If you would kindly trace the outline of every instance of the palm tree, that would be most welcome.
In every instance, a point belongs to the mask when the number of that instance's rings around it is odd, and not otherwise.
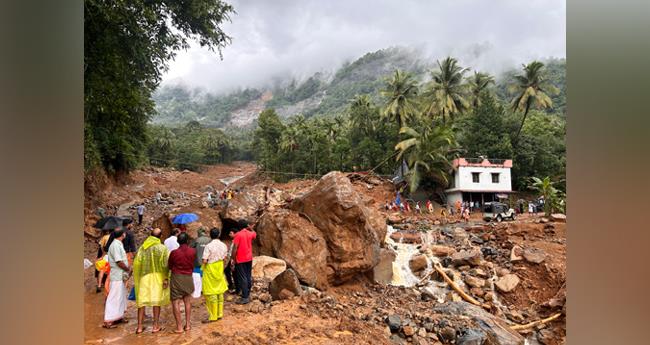
[[[420,132],[408,127],[401,127],[400,134],[405,134],[408,138],[398,143],[394,149],[399,151],[396,160],[404,159],[409,167],[409,171],[406,176],[411,192],[416,190],[422,178],[422,174],[424,173],[445,186],[448,184],[448,173],[451,167],[448,157],[457,150],[457,145],[453,131],[449,126],[436,126],[426,125]]]
[[[441,62],[437,60],[439,71],[432,71],[432,79],[425,94],[425,98],[429,104],[426,111],[429,116],[440,116],[445,122],[447,118],[453,119],[458,114],[463,112],[469,108],[469,104],[466,100],[466,86],[463,82],[463,75],[469,70],[460,66],[455,58],[448,57]]]
[[[279,147],[281,151],[289,154],[289,160],[291,161],[290,168],[292,173],[295,172],[295,160],[293,156],[293,152],[298,149],[299,145],[298,140],[300,130],[296,126],[290,125],[285,128],[280,138]]]
[[[540,179],[536,177],[532,177],[532,183],[530,186],[531,189],[538,191],[540,195],[544,198],[544,210],[547,217],[555,210],[560,208],[561,191],[557,190],[554,185],[554,181],[553,183],[548,176],[543,179]]]
[[[515,83],[510,86],[511,91],[516,92],[516,96],[512,99],[512,109],[525,112],[515,138],[516,142],[524,125],[527,115],[531,107],[535,107],[541,109],[545,109],[552,106],[552,101],[548,94],[555,95],[560,91],[546,79],[543,68],[544,64],[538,61],[535,61],[523,66],[524,74],[514,76]]]
[[[472,107],[475,109],[479,107],[481,103],[480,98],[480,94],[489,87],[490,84],[495,84],[494,77],[486,73],[479,72],[475,72],[473,76],[468,79],[468,83],[469,87],[472,97]]]
[[[356,95],[354,99],[351,102],[349,110],[349,122],[352,127],[360,130],[363,134],[368,135],[375,130],[375,122],[373,117],[375,113],[376,109],[368,95]]]
[[[396,70],[392,78],[387,80],[387,84],[385,89],[381,91],[381,95],[386,99],[386,103],[382,111],[382,116],[386,117],[398,123],[399,128],[406,125],[407,121],[416,114],[416,99],[418,92],[418,86],[416,81],[411,74]]]
[[[168,152],[171,148],[173,144],[175,137],[174,133],[167,128],[163,127],[161,132],[159,136],[155,138],[156,146],[163,152]]]

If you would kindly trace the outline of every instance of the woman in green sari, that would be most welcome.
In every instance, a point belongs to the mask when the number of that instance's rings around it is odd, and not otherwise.
[[[203,294],[206,300],[206,305],[209,316],[208,320],[202,321],[205,323],[213,322],[223,318],[223,311],[224,297],[223,295],[228,288],[224,273],[224,259],[227,254],[227,248],[225,244],[219,240],[220,230],[214,227],[210,232],[211,242],[206,245],[203,253],[202,260],[203,279],[202,284]]]

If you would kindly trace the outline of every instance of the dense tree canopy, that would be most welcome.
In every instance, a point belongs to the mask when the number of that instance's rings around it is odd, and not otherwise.
[[[188,39],[197,40],[201,45],[219,51],[231,40],[221,29],[219,25],[228,19],[233,10],[231,6],[221,1],[196,0],[192,1],[145,0],[84,0],[84,80],[85,170],[100,166],[111,172],[129,171],[144,160],[147,146],[147,123],[154,112],[154,104],[151,98],[152,93],[158,85],[169,60],[173,58],[176,51],[188,47]]]
[[[565,115],[529,109],[526,121],[518,137],[520,143],[515,149],[512,143],[521,124],[522,115],[518,108],[509,107],[522,95],[518,92],[522,78],[514,78],[511,82],[513,93],[502,96],[499,87],[492,87],[495,78],[479,72],[464,80],[464,71],[453,58],[444,59],[432,73],[435,79],[424,86],[429,92],[419,96],[418,91],[423,86],[407,73],[396,71],[386,80],[377,103],[371,95],[358,95],[349,101],[347,110],[342,116],[309,118],[298,115],[283,122],[273,110],[265,110],[260,116],[258,129],[255,134],[255,150],[258,163],[267,170],[280,171],[288,174],[274,177],[282,179],[323,174],[331,170],[360,171],[373,170],[391,176],[402,162],[408,169],[405,177],[412,190],[423,184],[438,192],[446,188],[451,159],[458,156],[470,157],[509,158],[514,159],[513,176],[513,190],[530,190],[530,179],[535,176],[550,176],[558,188],[564,189],[565,159]],[[546,77],[544,70],[537,69],[535,79],[544,81]],[[429,117],[433,108],[437,116]]]

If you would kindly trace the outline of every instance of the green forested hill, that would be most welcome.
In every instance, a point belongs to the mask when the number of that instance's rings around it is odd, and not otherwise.
[[[380,92],[386,78],[397,69],[412,73],[420,82],[430,78],[429,71],[435,67],[435,60],[424,58],[422,54],[413,49],[395,47],[368,53],[353,62],[345,64],[331,75],[317,73],[301,82],[293,80],[281,86],[277,86],[267,89],[243,89],[223,95],[215,95],[199,89],[193,89],[178,85],[161,87],[154,95],[158,115],[153,118],[152,123],[176,126],[183,125],[190,121],[197,121],[203,125],[211,127],[231,127],[233,115],[237,116],[236,126],[254,123],[263,108],[275,108],[279,115],[284,118],[299,114],[303,115],[307,118],[315,116],[326,116],[331,117],[344,112],[350,101],[356,94],[368,94],[374,102],[379,102]],[[546,112],[564,114],[566,101],[565,67],[566,63],[565,59],[551,59],[545,62],[548,76],[552,83],[560,90],[559,94],[552,96],[553,107]],[[512,77],[521,71],[520,66],[513,66],[512,69],[496,77],[496,92],[500,99],[507,100],[512,98],[507,86],[512,83]],[[268,100],[261,97],[266,91],[272,95]]]
[[[274,87],[268,90],[248,89],[241,90],[225,95],[214,95],[201,90],[194,90],[178,85],[161,87],[154,96],[158,115],[152,119],[154,123],[170,125],[182,125],[190,121],[195,120],[207,126],[225,127],[229,124],[233,113],[238,110],[246,112],[247,105],[259,98],[266,91],[270,91],[274,97],[264,103],[266,107],[273,107],[285,118],[299,113],[309,117],[316,115],[334,115],[343,111],[349,101],[357,94],[369,94],[377,98],[385,77],[389,75],[397,68],[425,78],[426,70],[433,66],[433,61],[425,61],[417,51],[404,48],[389,48],[367,54],[353,62],[345,64],[331,76],[327,76],[322,73],[317,73],[301,82],[292,79],[286,86]],[[250,124],[259,114],[257,107],[250,107]]]

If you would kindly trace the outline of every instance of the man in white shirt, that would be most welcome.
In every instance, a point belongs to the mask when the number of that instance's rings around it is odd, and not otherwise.
[[[178,244],[177,237],[180,233],[180,231],[177,227],[172,230],[172,236],[171,236],[164,241],[164,244],[170,252],[175,249],[179,248],[180,245]]]
[[[110,282],[110,288],[105,304],[104,321],[103,328],[116,328],[115,323],[123,319],[127,304],[127,298],[126,281],[132,273],[132,269],[128,265],[128,259],[122,242],[125,237],[124,231],[118,229],[113,232],[114,239],[110,245],[108,252],[108,262],[111,268],[109,276]]]

